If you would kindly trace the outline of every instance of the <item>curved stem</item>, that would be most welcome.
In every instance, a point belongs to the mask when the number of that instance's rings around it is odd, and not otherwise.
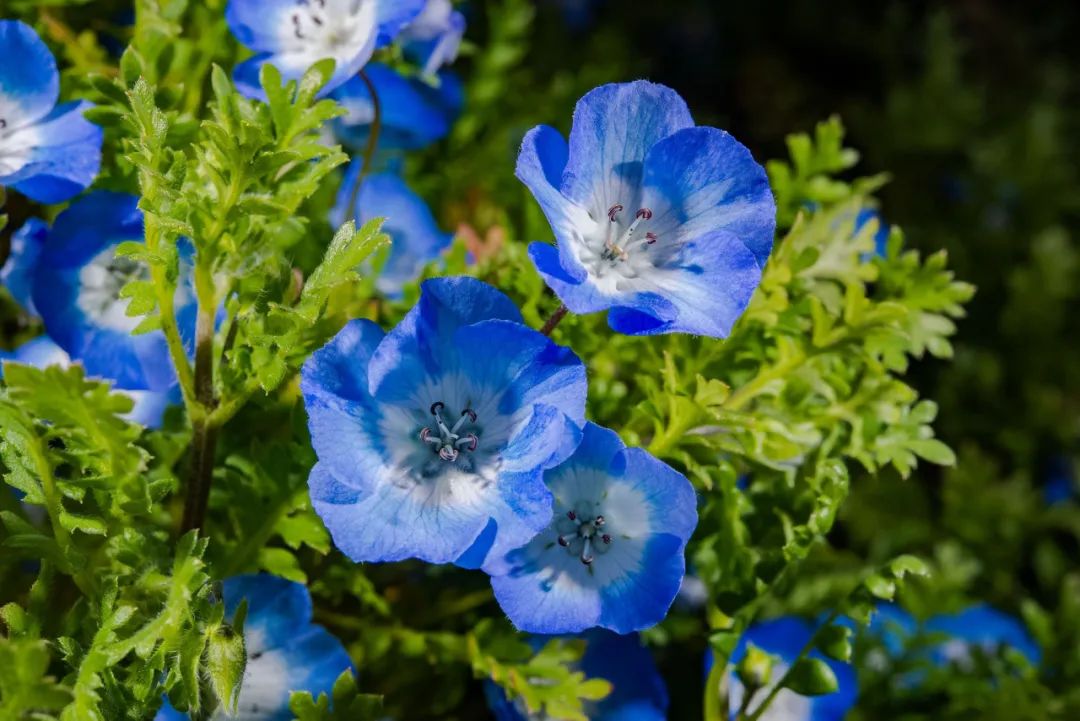
[[[366,146],[363,154],[361,167],[351,193],[345,216],[346,220],[355,220],[359,193],[364,177],[370,172],[376,150],[381,129],[382,117],[381,103],[374,85],[362,68],[357,75],[363,81],[371,98],[373,109],[373,117]]]
[[[777,683],[773,684],[767,695],[753,713],[746,717],[747,721],[758,721],[778,694],[785,688],[785,684],[798,663],[812,651],[822,629],[830,625],[839,615],[839,611],[833,611],[819,627],[803,647]]]
[[[544,324],[540,330],[540,333],[550,337],[551,334],[561,321],[569,312],[568,308],[564,305],[561,304],[548,319]]]

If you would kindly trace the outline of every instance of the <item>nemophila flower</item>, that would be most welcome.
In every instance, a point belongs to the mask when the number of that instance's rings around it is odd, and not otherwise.
[[[622,634],[650,627],[662,620],[678,593],[685,571],[684,548],[697,523],[695,491],[685,477],[639,448],[627,448],[613,431],[587,423],[580,446],[568,460],[545,473],[545,480],[554,498],[553,521],[524,547],[489,557],[483,568],[490,574],[496,599],[517,628],[530,633],[563,634],[600,626]]]
[[[436,85],[417,78],[407,78],[381,63],[370,63],[365,71],[379,99],[381,116],[378,147],[383,150],[410,150],[422,148],[446,136],[460,113],[464,103],[464,91],[460,80],[452,72],[444,71],[438,74]],[[333,127],[336,135],[342,142],[357,150],[363,150],[368,142],[375,111],[368,85],[358,76],[352,78],[333,93],[333,98],[345,108],[348,115],[335,119]]]
[[[543,483],[543,470],[564,460],[579,442],[587,387],[583,364],[572,352],[522,324],[520,313],[507,296],[478,280],[462,277],[433,279],[422,284],[420,301],[389,334],[367,320],[353,321],[305,363],[300,379],[318,462],[308,478],[313,505],[331,533],[336,545],[354,561],[390,561],[413,557],[436,563],[454,561],[474,567],[492,549],[520,546],[546,526],[551,517],[551,495]]]
[[[319,92],[327,94],[358,73],[371,58],[376,49],[390,44],[398,34],[423,8],[424,0],[229,0],[225,20],[239,41],[256,52],[255,56],[236,67],[233,77],[239,90],[250,97],[263,98],[259,79],[260,68],[266,61],[275,66],[285,79],[298,79],[316,62],[328,58],[336,61],[333,76]]]
[[[92,105],[84,100],[56,105],[59,98],[59,75],[55,59],[46,45],[28,25],[16,20],[0,20],[0,186],[11,187],[38,202],[55,203],[69,199],[90,185],[99,171],[103,131],[85,119],[82,113]]]
[[[40,219],[30,218],[11,236],[9,257],[0,270],[0,282],[8,291],[17,303],[30,313],[36,313],[31,294],[33,273],[48,231],[48,226]]]
[[[440,67],[450,64],[457,58],[466,27],[466,20],[461,12],[454,10],[451,0],[427,0],[422,11],[404,30],[401,35],[406,56],[421,66],[425,74],[434,74]]]
[[[181,401],[179,387],[175,385],[168,390],[157,391],[130,389],[117,391],[132,399],[134,406],[124,417],[133,422],[150,428],[160,427],[166,408]],[[40,336],[22,344],[11,353],[0,351],[0,360],[9,360],[42,369],[50,366],[69,367],[75,361],[48,336]]]
[[[164,335],[159,331],[138,335],[131,334],[142,319],[125,314],[130,299],[120,297],[120,291],[130,279],[147,277],[149,272],[144,264],[115,254],[117,245],[125,241],[143,241],[142,216],[134,196],[98,191],[80,198],[58,216],[41,250],[33,276],[33,302],[44,323],[46,332],[63,350],[83,365],[89,375],[113,380],[118,389],[168,391],[176,380]],[[188,282],[182,280],[175,297],[179,325],[190,340],[194,333],[196,303]]]
[[[375,279],[376,287],[389,296],[400,296],[403,286],[408,282],[417,278],[425,265],[439,256],[451,243],[454,234],[441,231],[426,203],[397,175],[385,173],[366,176],[361,184],[356,207],[356,219],[360,225],[378,217],[386,217],[382,230],[389,235],[392,242],[387,257]],[[339,192],[335,214],[335,224],[341,223],[358,178],[362,163],[359,159],[353,161],[346,173],[345,181]]]
[[[890,227],[876,210],[865,208],[858,213],[855,221],[854,234],[858,233],[871,222],[876,223],[876,229],[874,234],[875,248],[875,254],[879,257],[886,257],[888,241],[890,234]]]
[[[603,678],[611,684],[611,692],[599,702],[586,702],[584,711],[591,721],[664,721],[669,703],[666,687],[649,651],[643,646],[637,634],[620,635],[604,631],[593,631],[585,635],[586,649],[577,667],[589,678]],[[510,701],[500,687],[488,681],[484,686],[488,703],[497,721],[540,721],[548,717],[538,714],[530,714],[521,698]],[[535,648],[540,649],[548,639],[544,637],[536,637],[530,640]]]
[[[235,576],[223,582],[223,592],[227,618],[232,618],[241,601],[246,599],[248,606],[244,629],[247,662],[239,695],[237,715],[227,714],[220,708],[210,717],[212,721],[235,719],[242,721],[289,721],[295,717],[288,709],[290,694],[295,691],[309,691],[314,697],[331,692],[334,682],[342,672],[353,667],[351,661],[340,641],[322,627],[312,623],[313,608],[310,594],[304,585],[266,574]],[[188,716],[176,711],[167,701],[154,721],[178,721]]]
[[[801,696],[788,689],[781,690],[760,717],[760,721],[841,721],[854,704],[857,696],[857,683],[854,670],[848,664],[829,659],[815,651],[809,655],[827,662],[838,681],[838,690],[832,693],[813,697]],[[751,626],[743,635],[732,654],[732,666],[737,665],[746,654],[748,643],[779,659],[773,664],[769,685],[759,690],[747,709],[752,715],[795,660],[814,633],[811,627],[799,618],[782,617]],[[742,703],[745,689],[737,675],[732,671],[729,681],[729,696],[730,712],[733,716]],[[709,665],[713,661],[710,654]]]
[[[547,284],[573,313],[589,313],[610,309],[608,321],[613,330],[634,335],[681,332],[724,338],[750,301],[772,247],[775,224],[775,205],[765,172],[746,148],[721,129],[695,126],[683,99],[665,86],[642,81],[601,86],[578,101],[569,143],[553,127],[537,126],[524,137],[516,172],[540,203],[555,233],[558,247],[534,242],[528,251]]]
[[[1041,650],[1020,621],[985,604],[970,607],[958,613],[935,616],[925,623],[926,631],[947,634],[953,638],[937,646],[933,653],[935,660],[940,663],[955,663],[963,667],[971,665],[974,649],[993,654],[1003,647],[1010,647],[1020,652],[1035,666],[1040,662]]]

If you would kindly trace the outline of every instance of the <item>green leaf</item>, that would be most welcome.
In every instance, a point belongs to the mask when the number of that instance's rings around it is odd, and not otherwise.
[[[223,625],[211,631],[206,644],[206,670],[213,690],[219,702],[227,713],[235,715],[247,658],[243,635],[234,631],[229,625]]]
[[[825,661],[815,658],[803,658],[796,662],[789,670],[784,686],[803,696],[817,696],[835,692],[838,687],[838,682],[834,673],[831,668]]]

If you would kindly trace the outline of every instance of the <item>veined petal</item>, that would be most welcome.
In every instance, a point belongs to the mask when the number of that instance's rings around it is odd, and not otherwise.
[[[652,146],[676,132],[695,125],[684,100],[670,88],[644,81],[604,85],[589,92],[577,103],[569,144],[569,153],[561,188],[563,195],[582,206],[603,214],[612,204],[621,203],[632,209],[639,198],[645,157]]]
[[[392,43],[401,31],[420,14],[424,8],[425,0],[374,0],[376,4],[376,16],[378,27],[378,48]]]
[[[0,20],[0,120],[4,120],[0,134],[34,123],[49,114],[59,98],[59,76],[55,60],[50,50],[31,27],[18,20]]]
[[[222,584],[226,617],[231,619],[242,601],[249,603],[245,625],[245,641],[249,655],[262,652],[285,644],[298,629],[310,623],[312,618],[312,603],[309,593],[303,585],[269,574],[262,573],[231,577]]]
[[[45,222],[37,218],[29,218],[12,236],[8,259],[0,270],[0,284],[7,288],[13,299],[29,313],[36,313],[32,299],[32,282],[34,271],[48,232],[48,227]]]
[[[298,4],[296,0],[229,0],[225,13],[225,18],[229,27],[240,43],[254,50],[269,53],[282,49],[283,32],[282,28],[288,25],[290,16],[295,11]]]
[[[83,112],[93,106],[90,102],[83,101],[60,106],[34,126],[37,143],[29,148],[25,164],[15,173],[0,178],[0,183],[10,185],[25,195],[39,202],[48,204],[61,202],[69,199],[90,185],[96,177],[100,167],[103,130],[83,118]]]

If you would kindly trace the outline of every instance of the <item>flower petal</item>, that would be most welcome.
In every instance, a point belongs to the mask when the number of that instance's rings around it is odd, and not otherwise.
[[[9,257],[0,270],[0,284],[7,288],[13,299],[28,312],[37,314],[32,299],[32,280],[39,256],[48,232],[48,227],[45,222],[37,218],[30,218],[11,236]]]
[[[4,120],[6,129],[11,130],[37,121],[49,114],[59,98],[59,76],[55,59],[47,46],[30,26],[18,20],[0,20],[0,119]]]
[[[83,118],[83,112],[93,106],[88,101],[60,105],[34,127],[39,143],[31,148],[25,164],[15,173],[0,178],[0,183],[10,185],[23,194],[41,203],[49,204],[65,201],[76,195],[92,183],[100,168],[103,130]]]

